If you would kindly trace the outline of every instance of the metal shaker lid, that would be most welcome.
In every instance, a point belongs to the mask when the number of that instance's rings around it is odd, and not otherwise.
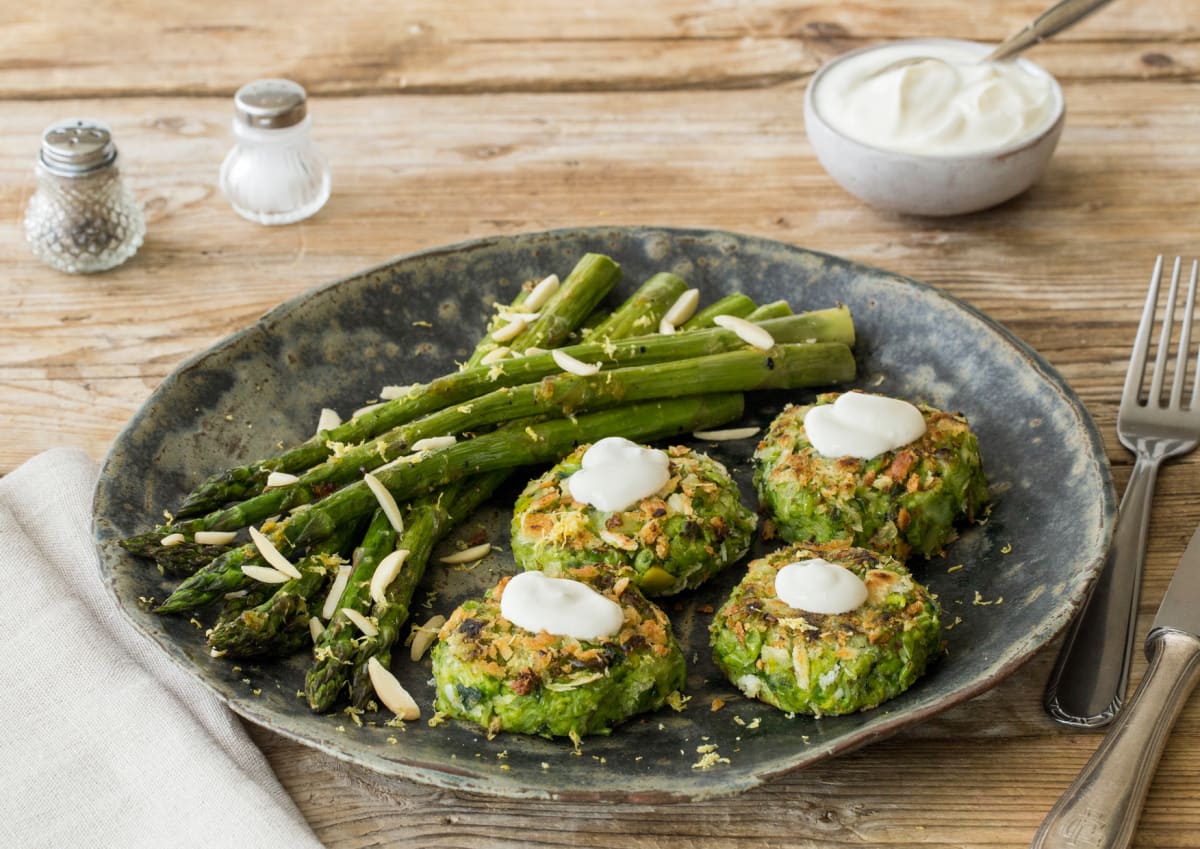
[[[296,83],[285,79],[262,79],[244,85],[235,93],[235,105],[238,120],[251,127],[263,129],[280,129],[296,125],[306,117],[306,93],[303,87]]]
[[[73,177],[90,173],[110,165],[117,158],[117,151],[112,139],[111,129],[98,121],[87,119],[71,119],[51,125],[43,132],[40,159],[46,169],[57,175]]]

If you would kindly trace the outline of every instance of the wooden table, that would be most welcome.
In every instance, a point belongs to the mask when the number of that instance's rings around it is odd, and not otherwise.
[[[850,198],[821,171],[805,138],[801,107],[805,81],[820,62],[846,49],[895,37],[950,36],[996,41],[1039,11],[1043,0],[880,0],[870,3],[686,0],[516,3],[352,0],[336,3],[95,1],[83,13],[64,0],[44,0],[10,11],[0,31],[0,211],[8,224],[0,233],[0,473],[51,446],[78,446],[97,459],[154,386],[178,364],[295,293],[402,253],[471,237],[572,225],[643,224],[716,227],[766,236],[884,267],[938,285],[996,318],[1048,358],[1081,395],[1103,432],[1118,484],[1123,487],[1131,463],[1113,434],[1117,399],[1138,311],[1155,254],[1197,254],[1197,180],[1200,173],[1200,52],[1195,0],[1118,3],[1032,55],[1063,82],[1069,107],[1067,127],[1049,173],[1031,192],[995,210],[943,221],[883,215]],[[250,729],[318,834],[331,847],[595,846],[599,847],[1022,846],[1102,738],[1055,726],[1039,706],[1055,645],[998,688],[903,735],[732,798],[670,807],[504,802],[406,784],[385,794],[324,755],[260,730]],[[56,118],[93,115],[112,123],[130,183],[146,205],[146,244],[130,264],[103,276],[68,276],[39,265],[24,246],[20,225],[41,129]],[[334,195],[320,215],[299,225],[262,229],[235,216],[216,188],[217,168],[230,142],[231,95],[241,83],[271,74],[296,79],[309,89],[315,137],[333,163]],[[1200,836],[1200,699],[1185,709],[1157,774],[1135,845],[1154,848],[1196,846]],[[1166,466],[1159,480],[1142,603],[1143,634],[1200,514],[1200,453]]]

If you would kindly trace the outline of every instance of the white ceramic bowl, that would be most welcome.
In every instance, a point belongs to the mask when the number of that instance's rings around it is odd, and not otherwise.
[[[814,93],[830,68],[854,55],[892,45],[949,44],[969,49],[982,57],[991,49],[988,45],[949,39],[915,39],[866,47],[835,58],[818,70],[806,90],[804,115],[807,135],[820,163],[835,181],[852,194],[875,207],[896,212],[928,216],[948,216],[981,210],[998,204],[1025,191],[1041,176],[1057,145],[1065,120],[1065,102],[1060,85],[1047,71],[1023,58],[1016,59],[1026,71],[1050,81],[1055,102],[1055,116],[1048,126],[1032,138],[984,152],[959,155],[928,155],[890,151],[849,138],[824,119],[816,108]]]

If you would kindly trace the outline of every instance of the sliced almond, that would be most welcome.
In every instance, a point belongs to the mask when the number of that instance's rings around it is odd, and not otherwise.
[[[348,607],[344,607],[341,612],[366,636],[371,637],[378,635],[378,629],[368,618],[358,611]]]
[[[599,535],[602,540],[612,546],[621,550],[632,551],[637,549],[638,543],[632,538],[626,535],[613,532],[603,528],[599,531]]]
[[[482,357],[479,361],[481,365],[490,365],[507,357],[510,354],[511,348],[502,345],[495,348]]]
[[[322,608],[321,617],[327,620],[333,616],[349,581],[353,568],[349,565],[343,565],[339,568]]]
[[[439,558],[439,562],[447,564],[462,564],[474,562],[486,556],[491,550],[491,543],[483,543]]]
[[[425,653],[435,640],[439,631],[447,618],[443,615],[438,614],[427,620],[415,633],[410,651],[410,659],[414,662],[421,660]]]
[[[501,317],[510,321],[519,319],[526,322],[527,324],[537,319],[541,313],[537,312],[531,312],[511,311],[506,308],[501,310]]]
[[[556,293],[560,285],[560,280],[556,274],[551,274],[543,279],[534,287],[521,305],[524,309],[533,310],[540,310],[552,295]]]
[[[600,363],[586,363],[566,353],[560,349],[556,349],[551,352],[555,362],[563,371],[580,376],[589,376],[597,374],[600,370]]]
[[[761,429],[757,427],[744,427],[740,428],[735,428],[693,432],[693,437],[698,440],[705,441],[727,441],[744,439],[752,437],[758,434]]]
[[[355,410],[351,414],[351,419],[355,419],[365,414],[377,409],[384,404],[377,402],[366,405]]]
[[[403,533],[404,527],[403,519],[398,505],[395,499],[379,479],[369,472],[364,474],[364,481],[375,496],[380,506],[397,534]]]
[[[194,534],[193,540],[197,545],[227,545],[235,540],[237,535],[235,531],[199,531]]]
[[[523,319],[517,318],[492,333],[491,336],[492,340],[502,343],[510,341],[514,339],[522,333],[527,327],[527,322]]]
[[[291,485],[299,482],[300,478],[298,476],[288,473],[273,471],[268,476],[266,483],[266,489],[276,488]]]
[[[335,410],[328,408],[322,408],[316,429],[318,433],[336,428],[342,424],[342,420],[339,414]]]
[[[716,325],[734,332],[744,341],[756,348],[763,350],[770,350],[775,344],[775,340],[768,331],[746,319],[730,315],[720,315],[713,320]]]
[[[664,320],[669,322],[674,327],[678,327],[692,317],[698,307],[700,294],[699,289],[691,288],[681,294],[667,311],[664,316]]]
[[[417,704],[392,673],[381,664],[373,655],[368,661],[368,674],[379,701],[401,719],[410,721],[420,719],[420,710]]]
[[[535,346],[530,346],[520,353],[525,357],[534,356],[549,353],[549,349],[547,349]]]
[[[406,549],[401,549],[392,552],[382,559],[376,568],[370,582],[369,589],[370,597],[378,604],[386,604],[386,590],[398,574],[410,552]]]
[[[660,320],[658,330],[659,334],[664,335],[673,335],[676,331],[676,327],[665,318]]]
[[[249,535],[262,557],[272,566],[287,577],[297,579],[301,577],[301,573],[275,546],[258,528],[249,527]]]
[[[318,642],[324,632],[325,627],[319,618],[313,615],[309,620],[309,627],[311,636],[314,643]]]
[[[381,400],[388,401],[405,396],[412,390],[418,386],[418,384],[411,384],[407,385],[388,385],[381,388],[379,395]]]
[[[166,535],[160,539],[160,544],[165,547],[171,547],[179,545],[185,542],[186,538],[184,534],[177,532]]]
[[[453,436],[440,436],[421,439],[417,441],[411,446],[411,450],[415,452],[440,450],[451,446],[457,443],[457,438]]]
[[[250,564],[242,566],[242,573],[247,577],[260,582],[270,584],[280,584],[285,583],[290,580],[289,576],[274,568]]]

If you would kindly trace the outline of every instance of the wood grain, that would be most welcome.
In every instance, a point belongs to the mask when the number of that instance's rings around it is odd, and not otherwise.
[[[952,3],[744,3],[674,1],[649,4],[632,15],[624,4],[535,2],[468,6],[435,2],[369,2],[307,4],[301,13],[284,0],[248,4],[224,0],[202,4],[175,2],[147,16],[140,4],[109,0],[89,6],[89,16],[74,14],[68,0],[30,4],[21,19],[0,30],[0,96],[48,98],[145,95],[195,96],[231,92],[245,80],[244,67],[299,80],[317,94],[536,92],[572,90],[611,91],[755,87],[799,80],[836,52],[884,38],[946,36],[949,21],[955,37],[995,42],[1025,23],[1044,7],[1038,0],[1007,3],[993,10]],[[1197,65],[1194,23],[1187,0],[1157,3],[1155,16],[1140,14],[1139,4],[1118,4],[1037,51],[1040,59],[1065,78],[1195,79]]]
[[[1049,171],[1033,190],[995,210],[942,221],[881,214],[850,198],[823,173],[805,139],[801,103],[807,78],[821,62],[844,50],[884,39],[947,35],[995,42],[1041,10],[1045,0],[810,2],[699,0],[510,3],[348,0],[338,3],[98,0],[84,14],[67,0],[46,0],[6,10],[0,44],[0,261],[0,474],[50,446],[77,446],[99,461],[117,432],[170,370],[290,296],[405,252],[486,235],[573,225],[640,224],[725,228],[835,253],[932,283],[991,315],[1044,356],[1073,386],[1098,422],[1120,487],[1131,460],[1115,438],[1116,404],[1138,312],[1155,254],[1196,254],[1196,175],[1200,170],[1200,40],[1194,0],[1115,4],[1031,55],[1065,84],[1069,122]],[[444,847],[1015,847],[1027,845],[1040,820],[1101,739],[1056,727],[1041,710],[1041,689],[1055,656],[1052,645],[999,687],[904,734],[729,799],[664,807],[505,802],[377,780],[259,728],[251,732],[323,841],[336,849],[381,846]],[[147,208],[148,237],[137,257],[123,268],[90,278],[59,274],[36,263],[24,245],[19,221],[30,194],[39,133],[53,119],[97,115],[113,125],[127,179]],[[310,88],[315,137],[332,162],[335,193],[321,214],[295,226],[265,229],[236,218],[216,188],[217,169],[229,144],[230,96],[241,83],[265,75],[290,76]],[[1159,771],[1134,845],[1145,848],[1195,846],[1200,820],[1195,764],[1200,748],[1200,705],[1185,709]],[[1200,512],[1200,455],[1163,468],[1150,535],[1140,626],[1144,633]]]

